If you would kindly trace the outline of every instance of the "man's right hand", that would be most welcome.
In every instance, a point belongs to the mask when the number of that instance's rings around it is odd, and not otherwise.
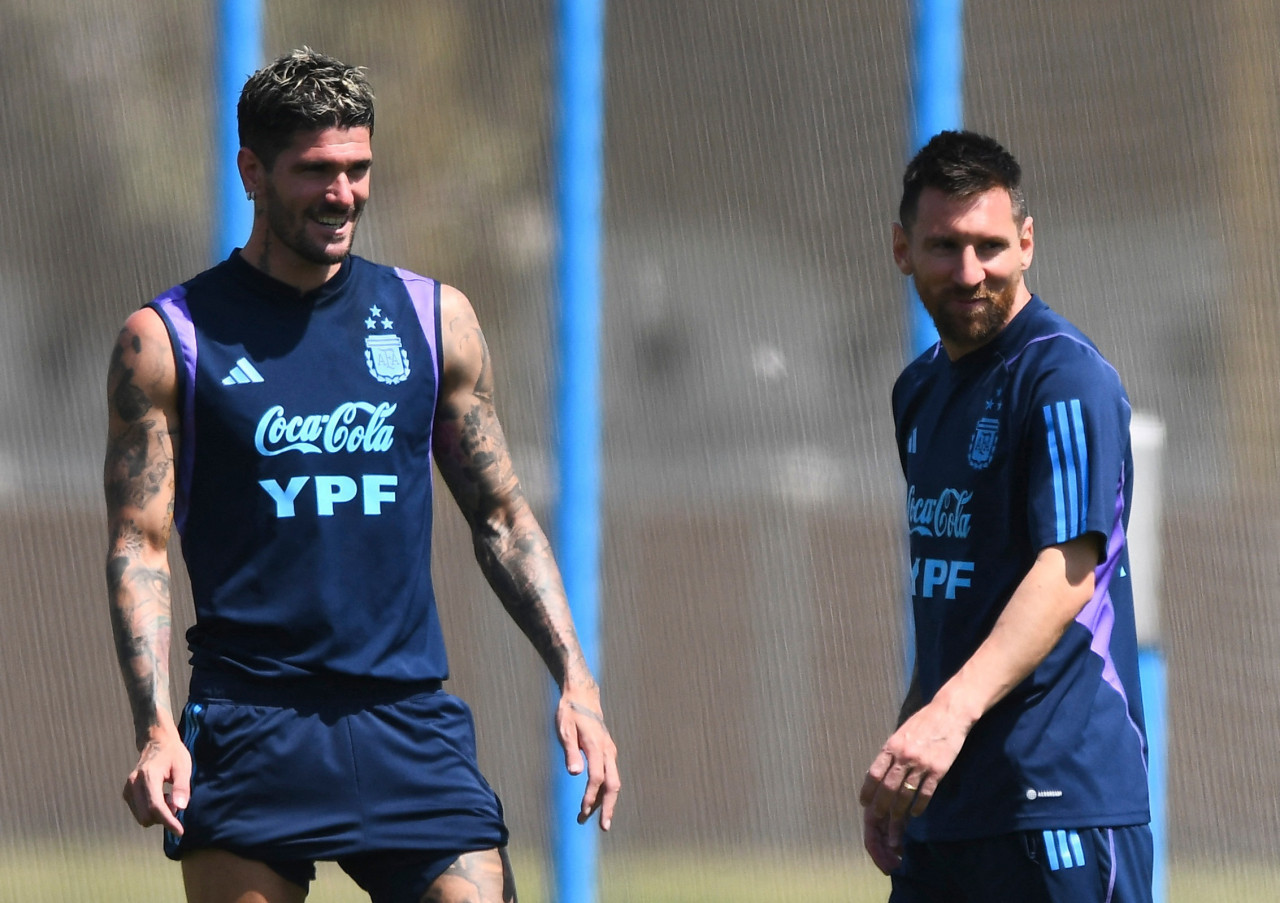
[[[190,795],[191,757],[174,730],[165,732],[156,731],[141,750],[138,763],[127,779],[123,794],[124,799],[135,819],[144,827],[160,824],[175,835],[182,836],[183,827],[176,814],[187,807]]]
[[[903,839],[905,823],[901,821],[896,823],[887,815],[879,816],[871,806],[863,809],[864,847],[879,870],[886,875],[890,875],[901,864],[903,853]]]

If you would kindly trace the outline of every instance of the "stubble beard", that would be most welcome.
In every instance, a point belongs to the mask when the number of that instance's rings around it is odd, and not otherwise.
[[[354,244],[357,226],[363,209],[363,204],[356,205],[351,209],[321,205],[306,210],[294,217],[289,214],[269,180],[264,191],[268,230],[287,248],[306,262],[325,266],[339,264],[349,255]],[[332,250],[311,240],[306,233],[307,222],[317,215],[350,213],[351,221],[349,238],[340,250]]]

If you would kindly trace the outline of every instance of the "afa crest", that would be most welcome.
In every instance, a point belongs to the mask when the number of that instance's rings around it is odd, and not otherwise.
[[[992,462],[998,440],[999,428],[999,423],[997,419],[984,417],[978,421],[970,441],[968,452],[968,463],[975,469],[979,470],[984,469]]]
[[[398,335],[391,334],[365,336],[365,357],[368,369],[371,375],[380,382],[390,385],[396,385],[406,380],[410,374],[408,356]]]

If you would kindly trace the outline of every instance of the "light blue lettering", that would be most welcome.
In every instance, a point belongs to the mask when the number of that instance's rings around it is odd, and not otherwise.
[[[917,498],[914,483],[908,488],[907,515],[911,534],[948,538],[967,538],[970,532],[972,516],[966,511],[966,507],[973,497],[973,491],[950,488],[943,489],[936,498]]]
[[[945,581],[948,570],[948,562],[936,559],[926,559],[922,584],[922,595],[926,598],[932,598],[934,589],[941,585]]]
[[[398,484],[398,476],[385,474],[362,474],[359,483],[351,477],[340,475],[320,475],[315,477],[316,509],[319,516],[333,516],[337,505],[353,500],[358,494],[362,496],[362,510],[365,515],[378,516],[382,514],[384,505],[393,504],[396,500],[395,488]],[[258,481],[261,486],[276,503],[276,513],[278,518],[290,518],[296,516],[296,500],[311,479],[307,476],[298,476],[290,479],[284,488],[275,480],[270,479]]]
[[[282,489],[276,480],[260,480],[259,483],[275,502],[277,510],[277,517],[282,518],[293,517],[295,513],[295,507],[294,502],[309,478],[305,476],[291,478],[287,487]]]
[[[968,588],[971,584],[969,578],[960,574],[971,574],[974,569],[974,562],[954,561],[950,563],[950,570],[947,582],[946,595],[947,600],[955,600],[957,588]]]
[[[317,508],[319,516],[333,516],[335,504],[349,501],[356,496],[358,487],[354,480],[345,476],[316,476]]]
[[[381,503],[395,503],[395,492],[386,490],[397,486],[398,480],[396,475],[367,474],[362,476],[363,490],[363,509],[365,515],[377,516],[381,514]]]
[[[267,409],[260,420],[255,432],[255,448],[263,455],[274,456],[293,449],[305,453],[320,453],[321,449],[309,441],[297,441],[285,446],[276,447],[288,434],[308,440],[313,440],[319,436],[319,417],[308,417],[305,426],[301,418],[285,419],[282,406],[277,405]]]
[[[384,422],[395,411],[397,406],[383,402],[376,406],[366,402],[349,402],[338,406],[330,417],[324,433],[324,445],[328,452],[387,451],[393,442],[394,427]],[[354,423],[361,414],[369,414],[368,424]]]
[[[971,587],[969,576],[973,573],[975,566],[973,562],[965,561],[952,561],[928,558],[913,558],[911,565],[911,580],[914,593],[925,599],[933,599],[938,588],[944,588],[943,597],[948,600],[955,600],[958,589]]]
[[[361,401],[340,403],[330,414],[315,414],[287,417],[281,405],[274,405],[265,411],[259,421],[254,436],[255,446],[261,455],[273,456],[292,451],[308,454],[330,453],[383,452],[390,450],[394,440],[394,425],[387,422],[398,406],[384,402],[377,405]]]

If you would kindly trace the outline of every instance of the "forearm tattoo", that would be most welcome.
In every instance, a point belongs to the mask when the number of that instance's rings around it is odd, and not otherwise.
[[[107,579],[112,600],[111,617],[117,657],[126,688],[135,729],[135,740],[139,748],[145,746],[148,730],[159,723],[159,714],[162,710],[172,716],[169,677],[169,657],[171,645],[171,610],[169,574],[165,571],[132,565],[125,555],[108,560]]]
[[[172,437],[165,419],[154,408],[133,364],[142,350],[140,337],[126,328],[122,333],[112,356],[108,377],[108,396],[111,420],[104,464],[104,491],[108,510],[109,544],[106,574],[115,647],[130,704],[139,749],[146,743],[148,730],[159,722],[161,711],[172,716],[169,688],[169,658],[171,642],[171,608],[170,577],[165,560],[156,561],[156,551],[162,555],[171,522],[173,492]],[[163,495],[168,494],[167,508],[156,510]]]
[[[462,353],[478,354],[482,364],[473,388],[456,396],[456,401],[443,404],[437,418],[437,463],[471,528],[477,559],[488,581],[515,622],[528,637],[558,683],[562,685],[569,674],[589,674],[574,632],[563,585],[547,538],[537,522],[519,484],[493,403],[493,374],[487,346],[478,325],[470,318],[458,318],[449,324],[450,336]]]

